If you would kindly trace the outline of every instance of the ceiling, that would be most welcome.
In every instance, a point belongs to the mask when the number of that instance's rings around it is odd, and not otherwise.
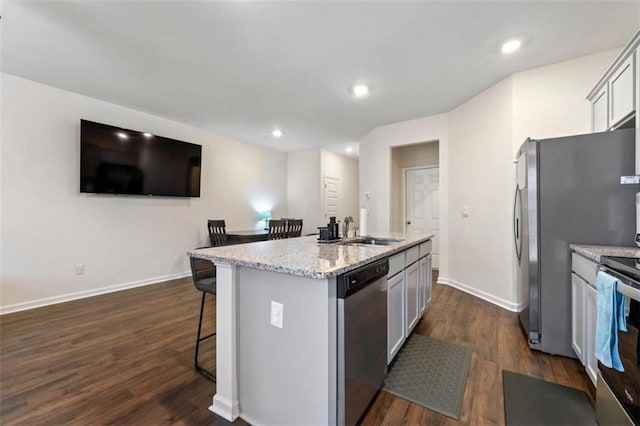
[[[3,1],[1,27],[2,71],[53,86],[186,123],[213,132],[284,151],[322,147],[342,153],[377,126],[446,112],[512,73],[624,45],[640,27],[640,1],[623,2],[547,1],[448,1],[434,2],[360,1],[306,2],[66,1]],[[500,45],[511,36],[523,39],[523,48],[509,57],[500,53]],[[355,99],[349,89],[356,82],[368,83],[372,92],[367,99]],[[284,130],[281,139],[270,135],[275,126]]]

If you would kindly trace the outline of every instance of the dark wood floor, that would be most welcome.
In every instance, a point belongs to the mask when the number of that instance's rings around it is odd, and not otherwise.
[[[207,410],[216,385],[193,371],[193,354],[200,299],[189,278],[8,315],[0,316],[0,424],[50,425],[57,424],[114,424],[150,425],[167,424],[200,425],[229,423]],[[529,351],[517,321],[516,315],[447,286],[436,285],[428,313],[418,326],[416,332],[473,348],[470,371],[459,424],[504,424],[501,369],[515,371],[584,390],[588,390],[588,378],[577,361]],[[458,422],[382,391],[363,421],[366,425],[454,424]],[[204,345],[205,365],[214,366],[214,344]],[[214,300],[210,297],[205,316],[209,325],[215,325]]]

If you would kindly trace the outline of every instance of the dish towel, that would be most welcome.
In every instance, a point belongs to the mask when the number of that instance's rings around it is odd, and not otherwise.
[[[623,372],[624,370],[620,357],[618,347],[618,330],[626,332],[625,311],[625,296],[617,292],[618,279],[604,272],[600,271],[597,276],[596,282],[597,292],[596,344],[596,357],[605,366]]]

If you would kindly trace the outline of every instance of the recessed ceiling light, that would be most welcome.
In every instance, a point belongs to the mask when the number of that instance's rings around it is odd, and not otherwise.
[[[153,136],[151,133],[145,132],[142,134],[147,138],[149,138]]]
[[[352,92],[355,97],[356,97],[360,98],[368,96],[369,92],[369,88],[367,85],[363,84],[358,84],[354,86],[353,85]]]
[[[120,139],[128,139],[128,135],[126,133],[122,132],[118,132],[117,135]]]
[[[278,138],[282,136],[283,134],[283,132],[279,129],[274,129],[272,132],[272,136]]]
[[[350,153],[353,152],[353,148],[349,147],[347,147],[346,150],[346,152]]]
[[[502,53],[507,54],[513,53],[518,50],[519,50],[522,44],[520,40],[516,39],[512,39],[507,41],[503,44],[501,49]]]

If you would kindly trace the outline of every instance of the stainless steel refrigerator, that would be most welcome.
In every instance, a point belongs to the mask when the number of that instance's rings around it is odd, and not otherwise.
[[[571,344],[571,259],[569,244],[584,244],[634,246],[635,226],[635,196],[639,185],[621,185],[620,176],[634,175],[635,129],[625,129],[608,132],[540,140],[527,139],[519,149],[516,160],[517,180],[514,202],[513,227],[516,252],[518,296],[523,305],[519,317],[531,348],[552,354],[575,357]]]

